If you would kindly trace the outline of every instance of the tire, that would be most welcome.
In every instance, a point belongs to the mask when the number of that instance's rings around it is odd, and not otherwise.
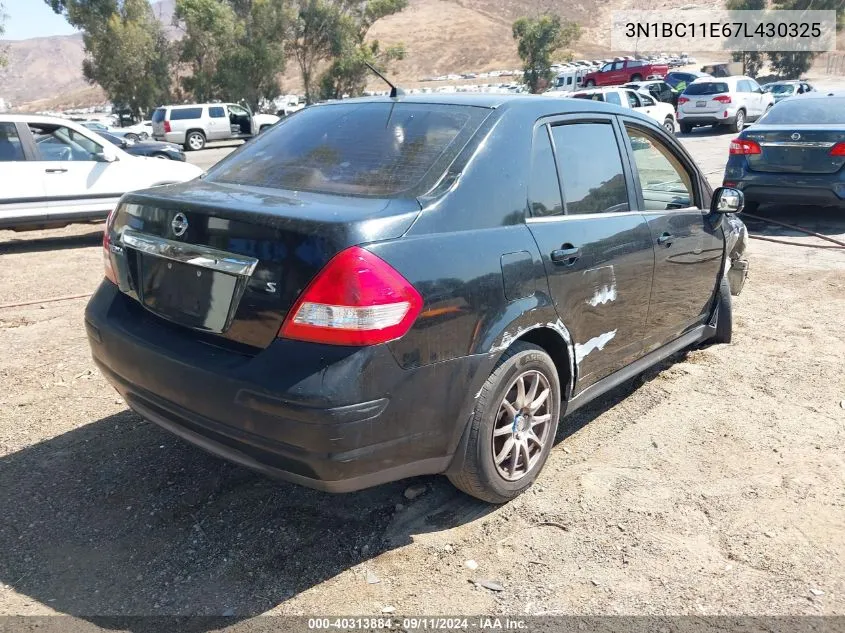
[[[692,126],[688,124],[683,123],[679,123],[681,133],[686,134],[690,134],[692,130]]]
[[[199,151],[205,148],[206,141],[206,137],[201,131],[193,130],[187,134],[184,148],[188,151]]]
[[[134,142],[139,142],[140,138],[137,134],[133,133],[127,133],[124,138],[127,140],[130,140]]]
[[[675,131],[675,122],[671,116],[667,116],[664,121],[662,127],[670,134],[674,135]]]
[[[158,159],[162,159],[169,160],[170,158],[167,154],[161,153],[156,153],[151,156]]]
[[[273,127],[270,125],[264,125],[259,128],[259,134],[263,133],[271,127]]]
[[[532,485],[545,463],[554,441],[561,409],[561,388],[556,368],[550,356],[541,347],[517,341],[503,355],[482,388],[469,422],[465,456],[459,470],[448,475],[450,482],[465,493],[491,503],[500,504],[513,499]],[[526,402],[532,391],[539,395],[548,390],[545,401],[535,407],[532,415],[514,415],[507,411],[520,403],[518,381],[523,383],[521,411],[528,412]],[[526,432],[530,429],[540,442],[531,440]],[[511,426],[514,424],[524,424],[516,434]],[[503,456],[497,464],[494,451]],[[533,414],[546,421],[534,422]],[[526,461],[523,445],[529,456]],[[537,395],[534,402],[541,398]]]
[[[635,74],[631,76],[630,82],[637,82],[642,81],[642,76],[639,74]]]
[[[724,276],[720,282],[717,298],[718,303],[716,333],[709,342],[719,344],[727,344],[731,343],[732,337],[732,300],[729,282]]]
[[[594,80],[593,79],[589,79],[585,84],[586,89],[587,88],[591,88],[595,86],[596,84]]]
[[[148,140],[149,138],[149,134],[146,132],[141,132],[140,135],[140,139],[143,140]]]
[[[746,119],[746,115],[744,110],[740,109],[737,113],[734,123],[729,126],[730,130],[735,133],[741,132],[744,128],[744,124]]]

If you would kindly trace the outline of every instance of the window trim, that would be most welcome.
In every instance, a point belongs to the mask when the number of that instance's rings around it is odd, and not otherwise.
[[[4,163],[13,163],[34,162],[35,158],[35,154],[31,132],[26,124],[13,120],[4,122],[12,126],[16,134],[23,153],[23,160],[1,161]]]
[[[709,212],[703,203],[705,198],[701,180],[702,176],[692,161],[682,149],[674,138],[669,139],[668,135],[645,124],[641,121],[622,114],[619,121],[628,157],[629,166],[632,175],[636,177],[635,188],[638,212],[644,215],[675,213],[695,213],[706,216]],[[679,209],[669,209],[657,211],[646,211],[640,178],[633,152],[633,148],[627,130],[628,126],[637,129],[643,133],[658,139],[685,168],[691,176],[694,198],[693,202],[698,205]]]
[[[617,115],[591,112],[582,112],[563,115],[554,115],[543,117],[536,122],[531,131],[532,137],[531,149],[533,157],[533,140],[536,128],[546,125],[552,147],[559,187],[561,192],[564,213],[559,215],[536,217],[531,216],[528,194],[528,183],[526,183],[526,206],[528,210],[526,217],[526,223],[540,223],[594,219],[635,215],[643,215],[640,211],[634,209],[636,205],[641,205],[640,201],[641,196],[636,189],[630,165],[630,148],[627,137]],[[629,211],[578,213],[569,214],[563,183],[558,168],[557,150],[551,130],[554,125],[578,124],[578,123],[608,123],[612,126],[620,157],[627,192]],[[623,155],[628,151],[628,156]]]
[[[546,123],[536,124],[532,127],[531,143],[530,166],[532,175],[534,171],[535,147],[534,143],[541,128],[543,128],[547,136],[552,154],[552,158],[556,180],[558,185],[558,192],[560,197],[562,213],[557,215],[537,216],[533,215],[531,186],[533,183],[530,177],[527,179],[526,188],[526,197],[527,211],[526,220],[532,220],[553,219],[567,216],[567,211],[566,200],[563,193],[562,183],[559,175],[558,162],[554,141],[549,123],[545,122]]]

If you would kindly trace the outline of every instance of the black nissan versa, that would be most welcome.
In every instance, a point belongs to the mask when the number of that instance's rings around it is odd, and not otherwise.
[[[327,491],[349,491],[413,475],[444,473],[463,491],[492,502],[504,502],[527,488],[538,475],[552,447],[559,418],[679,349],[705,341],[728,342],[731,337],[731,299],[726,276],[724,213],[741,211],[742,194],[732,189],[712,190],[685,150],[647,117],[603,103],[524,96],[422,96],[340,101],[306,108],[232,154],[197,181],[125,195],[108,221],[104,239],[106,278],[86,308],[86,324],[94,360],[134,411],[205,450],[268,474]]]

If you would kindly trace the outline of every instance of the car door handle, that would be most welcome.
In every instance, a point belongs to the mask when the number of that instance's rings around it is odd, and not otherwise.
[[[65,168],[48,168],[44,170],[47,173],[66,173],[68,170]]]
[[[667,232],[665,232],[657,238],[658,245],[666,245],[667,247],[671,246],[672,241],[674,237],[673,235]]]
[[[561,249],[558,249],[551,252],[550,257],[552,262],[567,266],[571,266],[581,257],[581,249],[570,244],[564,244]]]

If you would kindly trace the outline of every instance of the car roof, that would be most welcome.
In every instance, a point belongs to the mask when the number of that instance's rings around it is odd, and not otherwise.
[[[765,85],[787,85],[803,83],[808,83],[804,80],[780,80],[778,81],[770,82]]]

